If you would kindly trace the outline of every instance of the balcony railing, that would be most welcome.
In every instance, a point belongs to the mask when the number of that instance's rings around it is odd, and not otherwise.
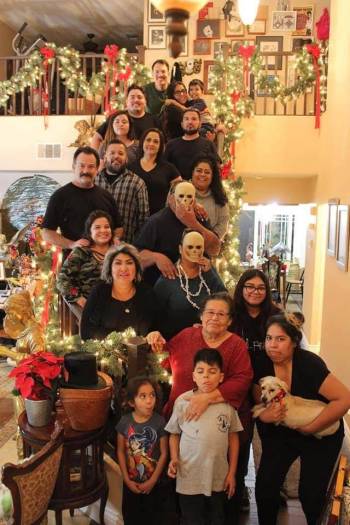
[[[49,96],[48,115],[100,114],[104,112],[104,102],[102,97],[89,100],[76,93],[69,92],[59,75],[57,60],[50,68],[48,92]],[[249,91],[250,95],[255,101],[255,115],[307,116],[314,115],[315,99],[315,91],[312,87],[305,93],[297,98],[284,104],[265,93],[258,90],[255,84],[254,76],[250,74],[250,82]],[[24,91],[11,96],[7,103],[6,107],[0,107],[0,116],[43,115],[43,95],[42,88],[27,87]],[[296,72],[293,66],[293,54],[286,52],[281,53],[261,53],[264,60],[266,74],[273,76],[278,76],[283,84],[289,86],[293,85],[296,79]],[[0,80],[10,79],[25,63],[25,58],[13,57],[0,57]],[[89,80],[93,75],[101,70],[101,65],[104,55],[100,54],[82,54],[81,59],[83,72]],[[144,47],[139,45],[138,54],[127,55],[137,59],[140,63],[144,63]]]
[[[68,90],[60,77],[58,60],[56,60],[49,68],[48,97],[49,102],[48,107],[48,115],[100,114],[104,112],[104,104],[103,97],[96,97],[90,100],[83,97],[78,93],[74,93]],[[24,91],[11,95],[5,107],[0,107],[0,115],[9,116],[38,115],[43,115],[44,105],[43,88],[26,87]],[[102,63],[105,56],[102,54],[87,53],[80,56],[82,67],[82,71],[88,80],[96,73],[100,72]],[[25,63],[26,58],[14,57],[0,57],[0,80],[10,79]],[[129,59],[134,59],[142,63],[144,62],[144,50],[143,46],[138,46],[138,54],[127,54]]]

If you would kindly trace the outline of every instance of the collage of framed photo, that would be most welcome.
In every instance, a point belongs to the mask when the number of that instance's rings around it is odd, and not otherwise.
[[[203,19],[201,20],[197,20],[197,39],[220,39],[220,19]]]
[[[196,55],[211,55],[211,40],[209,39],[195,39],[193,42],[193,54]]]
[[[148,0],[148,23],[159,23],[157,24],[164,22],[165,24],[165,18],[164,14],[157,9],[152,3],[150,0]]]
[[[283,38],[282,36],[256,36],[256,45],[259,49],[261,53],[281,53],[281,56],[270,55],[272,56],[266,56],[266,65],[268,70],[281,70],[282,66]]]
[[[148,27],[148,48],[151,49],[166,49],[166,26],[164,25],[151,25],[149,26]]]

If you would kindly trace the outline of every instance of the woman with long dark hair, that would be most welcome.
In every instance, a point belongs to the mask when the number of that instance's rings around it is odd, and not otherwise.
[[[125,144],[127,151],[129,164],[133,162],[137,158],[138,152],[138,142],[135,138],[133,124],[129,114],[126,110],[118,110],[109,117],[106,133],[103,141],[99,147],[99,155],[101,159],[103,159],[108,145],[112,140],[118,139]]]
[[[139,159],[129,165],[130,170],[143,179],[147,187],[149,200],[150,214],[154,214],[165,206],[167,196],[172,182],[182,177],[174,165],[162,159],[164,148],[164,137],[162,132],[156,128],[150,128],[141,136],[139,147]]]
[[[168,93],[161,112],[160,117],[166,140],[167,140],[183,136],[183,129],[181,125],[182,121],[183,112],[186,107],[185,105],[188,100],[187,88],[183,82],[179,81],[175,81],[170,84],[168,88]]]
[[[196,189],[196,202],[204,207],[207,213],[212,228],[219,238],[223,239],[227,231],[229,215],[228,199],[221,180],[219,169],[216,159],[208,156],[201,156],[196,158],[192,167],[192,176],[191,180]]]

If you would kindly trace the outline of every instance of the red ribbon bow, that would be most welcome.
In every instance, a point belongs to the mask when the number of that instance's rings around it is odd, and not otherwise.
[[[130,66],[126,66],[124,74],[123,72],[120,72],[118,75],[118,80],[122,81],[126,81],[128,80],[130,76],[132,71],[131,70]]]
[[[228,179],[229,175],[231,171],[232,163],[230,159],[221,169],[221,174],[220,172],[221,178],[221,179],[225,180]]]
[[[233,112],[236,113],[236,105],[239,100],[241,96],[241,93],[239,91],[235,91],[230,94],[232,95],[230,95],[233,107]]]
[[[55,57],[55,51],[51,48],[46,46],[41,48],[40,47],[40,52],[43,56],[45,58],[45,62],[46,62],[50,59]]]
[[[104,53],[111,61],[117,57],[119,50],[118,46],[114,44],[110,45],[106,45],[104,49]]]
[[[247,46],[241,45],[238,50],[238,54],[243,58],[243,69],[245,88],[246,90],[248,87],[248,76],[249,70],[248,63],[249,59],[253,56],[256,50],[256,46],[252,45]]]
[[[316,79],[316,84],[315,89],[316,89],[315,112],[315,128],[318,129],[320,128],[321,105],[320,98],[320,71],[318,62],[321,52],[320,48],[318,44],[307,44],[306,47],[307,51],[313,58],[313,63]]]

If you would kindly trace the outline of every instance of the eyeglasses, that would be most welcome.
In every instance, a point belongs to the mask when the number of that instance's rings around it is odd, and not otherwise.
[[[175,96],[177,94],[183,94],[187,93],[186,89],[182,89],[180,90],[174,91]]]
[[[244,287],[248,293],[252,293],[257,292],[258,294],[262,294],[266,292],[266,287],[264,286],[260,286],[256,287],[253,285],[244,285]]]
[[[204,310],[203,314],[204,314],[208,317],[213,317],[217,316],[218,318],[222,320],[226,317],[229,316],[229,313],[222,312],[218,312],[210,310]]]

